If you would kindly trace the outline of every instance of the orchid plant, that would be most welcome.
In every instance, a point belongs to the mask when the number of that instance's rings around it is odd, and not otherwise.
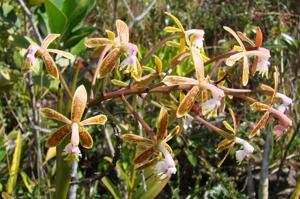
[[[254,42],[241,32],[236,32],[227,26],[223,28],[235,38],[239,45],[234,47],[228,53],[211,58],[206,55],[204,43],[205,29],[191,29],[185,30],[179,19],[170,13],[166,13],[174,22],[177,26],[169,26],[164,29],[167,33],[175,36],[165,40],[160,46],[171,46],[176,48],[178,53],[172,61],[174,67],[185,59],[189,60],[193,67],[193,72],[184,77],[177,74],[167,66],[163,67],[162,60],[155,54],[155,50],[150,50],[146,57],[153,57],[157,69],[153,69],[152,62],[147,63],[146,59],[139,61],[138,57],[139,47],[129,41],[129,29],[125,22],[116,20],[117,37],[112,31],[107,31],[107,38],[102,37],[86,39],[85,44],[87,48],[95,48],[93,55],[100,56],[93,72],[93,79],[90,83],[91,92],[87,93],[85,86],[81,85],[75,90],[77,82],[77,75],[71,83],[74,89],[70,89],[50,53],[54,53],[72,59],[74,55],[55,49],[48,49],[48,45],[60,36],[56,34],[49,34],[40,46],[35,44],[30,45],[25,63],[30,66],[35,58],[36,54],[41,56],[45,64],[47,73],[55,78],[59,78],[65,89],[68,93],[71,104],[70,117],[68,117],[68,109],[64,114],[49,108],[43,108],[41,112],[47,117],[64,124],[48,137],[46,143],[48,147],[64,147],[62,154],[66,157],[64,161],[80,161],[81,155],[79,144],[85,148],[92,148],[93,140],[85,126],[90,125],[102,125],[106,123],[107,117],[101,114],[82,120],[86,108],[99,107],[103,108],[108,100],[121,104],[118,98],[122,98],[124,106],[128,108],[136,119],[145,129],[147,134],[138,134],[131,128],[126,128],[126,133],[120,136],[124,142],[136,144],[136,151],[132,163],[131,180],[142,173],[136,171],[144,170],[151,173],[147,179],[168,182],[177,171],[177,167],[173,151],[168,143],[174,136],[178,136],[180,132],[185,133],[182,124],[177,125],[177,121],[184,121],[191,117],[224,138],[216,147],[217,152],[229,149],[218,165],[222,164],[235,144],[242,144],[242,149],[236,151],[236,159],[240,164],[245,158],[250,158],[255,149],[248,141],[238,136],[238,122],[236,116],[234,104],[229,101],[233,98],[238,98],[251,103],[250,109],[265,112],[262,118],[250,132],[249,138],[256,136],[261,128],[265,126],[271,115],[279,122],[274,128],[275,135],[278,139],[283,136],[283,132],[292,126],[292,121],[285,113],[292,103],[292,99],[283,94],[278,92],[279,82],[279,74],[270,62],[271,55],[269,50],[262,46],[263,41],[261,28],[256,28],[256,41]],[[133,105],[137,99],[145,102],[160,107],[155,134],[142,115],[138,113],[127,100],[132,100]],[[268,77],[268,71],[274,71],[274,88],[262,84],[260,91],[245,88],[250,80],[255,77],[255,73],[259,72],[262,76]],[[226,74],[233,65],[238,65],[242,59],[242,71],[241,76],[243,87],[231,88],[226,79]],[[217,118],[221,115],[228,115],[223,111],[228,109],[233,123],[233,127],[224,118],[223,122],[225,129],[207,120]],[[151,197],[155,197],[166,185],[152,183],[145,191],[151,190]],[[125,124],[108,111],[104,114],[110,114],[118,129],[124,129]],[[151,96],[155,93],[160,93],[165,99],[169,100],[169,105]],[[262,94],[271,97],[263,103],[260,98],[251,94]],[[139,183],[130,181],[128,190],[133,193],[135,188],[130,187]],[[110,84],[122,87],[117,90],[109,91]],[[275,107],[275,97],[283,100],[281,105]],[[218,61],[225,62],[224,65],[209,65]],[[176,127],[168,134],[168,127],[172,125]],[[70,142],[64,145],[63,140],[70,138]],[[105,88],[95,87],[96,82]],[[213,73],[218,70],[219,76]],[[64,195],[56,195],[64,199]],[[99,96],[92,94],[100,92]],[[250,60],[254,60],[251,67]],[[175,117],[170,119],[170,114]],[[125,82],[129,78],[129,84]],[[170,106],[171,102],[176,106]],[[251,45],[246,46],[244,42]],[[67,170],[64,175],[68,175]]]

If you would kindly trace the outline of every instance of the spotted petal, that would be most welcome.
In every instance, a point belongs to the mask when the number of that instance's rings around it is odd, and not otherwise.
[[[53,77],[58,79],[59,75],[58,71],[57,66],[54,61],[50,54],[46,51],[42,53],[42,58],[45,64],[46,69],[47,73]]]
[[[50,108],[43,108],[41,111],[45,116],[51,119],[59,121],[67,124],[71,124],[71,121],[63,115],[60,113]]]
[[[191,51],[192,57],[194,63],[196,74],[197,80],[200,81],[203,79],[204,79],[204,67],[202,58],[200,52],[196,47],[192,47]]]
[[[121,20],[117,19],[119,20],[116,20],[116,24],[118,36],[120,40],[120,43],[123,44],[127,44],[129,41],[129,30],[127,24]]]
[[[264,127],[269,118],[269,114],[270,116],[269,112],[266,112],[261,119],[257,123],[252,130],[249,136],[249,138],[251,138],[257,135],[260,131],[260,129]]]
[[[198,81],[194,79],[185,77],[178,76],[174,76],[170,75],[171,76],[166,76],[162,81],[165,85],[169,86],[182,85],[198,85]]]
[[[162,107],[159,115],[157,126],[157,138],[158,142],[159,142],[164,139],[167,135],[167,129],[169,120],[169,116],[166,108],[164,107]]]
[[[82,116],[86,106],[87,100],[87,93],[85,87],[82,85],[77,88],[73,97],[72,107],[71,112],[71,120],[74,122],[80,122]]]
[[[141,163],[147,160],[155,151],[153,147],[151,147],[147,149],[141,153],[134,159],[134,163],[137,164],[137,163]]]
[[[93,145],[93,140],[91,136],[87,130],[86,128],[82,127],[80,127],[79,135],[80,141],[81,146],[88,149],[92,147]]]
[[[85,41],[85,46],[89,48],[93,48],[103,46],[110,45],[114,43],[109,39],[105,38],[90,38]]]
[[[118,62],[118,58],[120,57],[121,53],[119,49],[117,48],[115,48],[105,57],[102,63],[97,63],[100,64],[101,64],[99,71],[99,74],[100,78],[104,77],[110,73],[114,68],[117,62]]]
[[[100,115],[102,114],[98,115],[93,117],[91,117],[81,122],[80,121],[80,125],[104,125],[106,123],[107,119],[108,118],[104,115]]]
[[[52,134],[47,138],[46,145],[49,147],[54,147],[60,144],[63,140],[70,132],[70,125],[66,124],[68,125],[65,125],[61,127]]]
[[[199,92],[199,88],[198,86],[194,86],[187,94],[181,102],[177,110],[177,114],[176,114],[178,118],[179,118],[185,115],[192,107],[197,96]]]
[[[127,142],[138,144],[145,145],[153,145],[153,141],[151,140],[138,135],[132,134],[126,134],[122,136],[122,139]]]

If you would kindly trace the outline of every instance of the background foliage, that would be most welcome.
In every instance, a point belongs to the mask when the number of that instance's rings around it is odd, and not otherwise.
[[[207,1],[196,0],[190,1],[180,1],[158,0],[153,7],[142,20],[133,25],[131,29],[131,42],[139,44],[141,58],[167,34],[161,30],[172,22],[163,13],[169,11],[180,19],[187,29],[194,28],[205,28],[205,51],[212,56],[227,52],[233,45],[233,39],[221,28],[225,25],[254,37],[255,27],[260,26],[264,34],[264,46],[271,50],[272,57],[271,62],[279,66],[281,78],[280,91],[293,98],[293,108],[288,112],[294,123],[288,134],[278,141],[272,140],[269,168],[270,191],[272,198],[285,198],[290,196],[299,182],[299,143],[299,107],[300,21],[300,4],[296,1],[265,0],[251,1],[221,1],[217,0]],[[6,190],[6,184],[9,178],[9,169],[13,158],[14,150],[19,142],[15,142],[19,133],[22,131],[21,152],[18,180],[15,186],[15,195],[24,198],[31,198],[36,196],[37,179],[33,128],[30,98],[25,80],[23,64],[25,50],[35,37],[30,25],[29,18],[24,15],[17,1],[7,0],[0,3],[0,119],[0,192]],[[178,139],[171,142],[179,165],[179,171],[160,194],[158,198],[253,198],[253,192],[257,192],[264,144],[264,135],[254,141],[259,149],[254,158],[239,165],[235,162],[234,154],[230,155],[221,168],[217,168],[217,162],[224,154],[216,154],[215,149],[220,139],[205,127],[193,122]],[[43,39],[48,33],[55,32],[62,35],[54,45],[60,49],[64,49],[78,56],[81,66],[78,85],[83,83],[89,91],[89,84],[96,59],[92,52],[84,47],[84,40],[87,36],[91,37],[104,36],[106,29],[115,30],[114,21],[119,18],[130,24],[134,21],[134,16],[139,16],[151,1],[127,0],[130,11],[123,1],[91,0],[70,1],[40,0],[27,0],[26,3],[32,14],[32,18],[37,25]],[[79,163],[79,178],[91,178],[95,172],[100,173],[106,171],[109,165],[108,157],[113,157],[115,141],[112,129],[103,127],[90,127],[96,145],[91,150],[83,151],[83,157]],[[56,107],[56,94],[60,88],[58,82],[47,77],[41,68],[43,64],[39,63],[33,69],[34,88],[38,107]],[[111,183],[120,194],[125,193],[126,176],[113,170],[109,175],[109,179],[106,183],[98,181],[80,184],[78,191],[79,198],[111,198],[107,183]],[[43,195],[50,196],[53,188],[49,185],[53,178],[55,167],[55,160],[46,161],[45,138],[56,124],[40,117],[40,140],[43,159],[43,172],[44,178],[40,186]],[[135,120],[128,114],[124,114],[126,108],[111,101],[104,103],[107,112],[118,116],[121,124],[125,125]],[[126,174],[130,169],[130,162],[134,153],[133,146],[123,143],[121,156],[118,165]],[[159,109],[149,104],[140,104],[136,103],[148,124],[155,124]],[[168,68],[168,61],[176,54],[171,48],[163,47],[156,53],[163,61],[163,67]],[[73,69],[65,59],[57,57],[59,65],[65,71],[64,75],[70,83]],[[242,101],[237,100],[233,102],[239,107],[237,114],[247,112]],[[188,73],[189,68],[181,64],[176,71],[179,75]],[[245,114],[255,122],[260,117],[252,112]],[[242,126],[249,121],[240,121],[242,134],[248,131]],[[139,131],[138,125],[135,121],[130,131]],[[253,84],[260,82],[268,82],[268,79],[258,79]],[[113,85],[109,85],[111,90],[117,89]],[[97,107],[97,111],[103,111],[103,107]],[[286,160],[282,160],[286,152]]]

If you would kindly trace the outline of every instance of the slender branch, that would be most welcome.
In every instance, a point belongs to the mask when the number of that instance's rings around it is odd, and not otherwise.
[[[134,16],[128,3],[127,0],[123,0],[123,2],[126,8],[128,13],[133,20],[134,18]]]
[[[41,178],[43,173],[42,168],[42,160],[40,144],[39,139],[40,141],[39,134],[40,133],[38,129],[34,129],[35,146],[36,148],[37,158],[36,163],[37,169],[38,183],[37,187],[38,193],[38,198],[40,198],[40,192]],[[31,71],[28,71],[27,76],[28,76],[28,80],[27,83],[31,99],[31,107],[33,115],[33,124],[37,126],[39,126],[39,113],[37,109],[36,103],[36,99],[33,84]]]
[[[138,16],[134,18],[133,19],[131,23],[129,24],[129,28],[131,28],[135,25],[139,23],[151,10],[154,5],[155,5],[156,1],[157,0],[152,0],[150,3],[142,13]],[[127,0],[122,0],[125,1]]]
[[[131,112],[136,118],[146,131],[149,137],[153,139],[155,138],[155,136],[153,130],[144,120],[134,109],[129,103],[124,96],[123,94],[121,97],[123,102],[124,102]]]
[[[38,26],[36,26],[31,13],[29,9],[27,7],[24,1],[22,0],[18,0],[19,3],[22,9],[25,14],[29,19],[31,25],[33,29],[33,31],[37,40],[41,43],[43,42],[41,41],[43,41],[39,31],[37,27]]]
[[[70,177],[71,175],[71,181],[77,181],[77,173],[78,163],[77,161],[73,161],[71,171]],[[78,186],[77,184],[71,184],[69,190],[69,197],[67,198],[72,199],[76,199],[76,193]]]

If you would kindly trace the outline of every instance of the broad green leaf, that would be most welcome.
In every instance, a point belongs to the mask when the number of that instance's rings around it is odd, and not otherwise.
[[[48,17],[48,22],[52,33],[64,33],[67,23],[67,18],[64,13],[60,10],[54,2],[53,0],[45,0],[45,4],[46,10]]]
[[[74,46],[79,42],[85,37],[89,35],[89,34],[95,30],[95,28],[91,27],[82,27],[75,31],[71,33],[72,34],[68,37],[69,38],[65,40],[64,44],[64,48],[70,48]]]
[[[20,130],[18,130],[17,133],[16,143],[14,152],[12,161],[11,166],[9,170],[9,178],[7,184],[7,193],[11,195],[14,193],[17,180],[19,168],[20,161],[22,148],[22,135]]]
[[[133,199],[154,199],[163,189],[168,182],[169,180],[169,178],[163,179],[164,180],[159,179],[159,177],[154,174],[150,174],[151,176],[147,178],[146,183],[147,190],[145,191],[143,186],[140,186],[133,196]],[[150,167],[149,170],[151,170]]]
[[[102,182],[108,190],[113,196],[116,199],[120,199],[122,198],[120,192],[119,193],[118,189],[111,181],[108,177],[103,177],[101,180]]]

